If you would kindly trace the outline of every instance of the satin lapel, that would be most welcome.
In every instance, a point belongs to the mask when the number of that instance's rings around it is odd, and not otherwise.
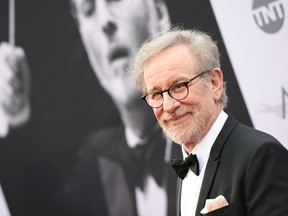
[[[168,162],[167,163],[167,169],[166,169],[168,181],[168,185],[166,186],[168,194],[168,211],[167,216],[175,216],[175,213],[177,216],[181,216],[179,214],[179,201],[180,203],[179,196],[179,190],[180,178],[176,175],[174,170],[172,168]],[[172,149],[171,156],[169,156],[169,162],[171,158],[181,158],[182,156],[181,146],[178,144],[174,143],[169,143],[168,145],[170,144]],[[168,158],[165,159],[168,161]]]
[[[195,216],[201,216],[200,212],[205,205],[205,202],[208,196],[217,171],[218,165],[219,167],[220,157],[221,151],[226,141],[230,134],[237,124],[238,124],[236,120],[229,116],[222,129],[215,141],[211,150],[211,151],[206,169],[203,180],[198,201],[196,212]]]
[[[127,176],[127,171],[129,164],[129,158],[130,158],[128,145],[127,144],[123,127],[115,127],[110,130],[102,139],[103,145],[99,154],[98,160],[98,164],[100,172],[100,177],[102,182],[102,186],[105,196],[108,211],[110,216],[116,216],[120,215],[131,216],[137,215],[136,210],[136,206],[134,193],[134,189],[129,183]],[[112,148],[106,143],[113,143],[117,144]]]
[[[108,215],[115,216],[120,215],[131,216],[135,215],[135,208],[133,200],[134,197],[131,196],[131,191],[127,182],[123,168],[118,164],[103,157],[99,157],[99,166],[101,173],[101,177],[103,184],[102,186],[106,196],[105,196],[107,203],[107,207],[110,214]],[[125,197],[125,199],[122,198]]]
[[[181,195],[182,183],[182,179],[181,181],[179,177],[177,183],[177,191],[176,198],[177,202],[176,207],[177,216],[181,216]]]

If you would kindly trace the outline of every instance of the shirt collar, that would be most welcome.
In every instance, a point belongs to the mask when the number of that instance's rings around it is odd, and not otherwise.
[[[221,130],[228,116],[222,109],[216,120],[208,132],[200,142],[193,148],[192,153],[197,155],[197,159],[198,157],[200,172],[204,164],[208,159],[212,146]],[[184,147],[182,144],[182,149],[183,159],[185,159],[188,155],[184,149]]]
[[[156,132],[162,133],[161,132],[159,124],[156,123],[146,135],[144,138],[141,138],[138,136],[136,134],[130,127],[126,126],[125,127],[125,135],[127,143],[130,148],[134,148],[138,145],[142,145],[146,143],[151,136]]]

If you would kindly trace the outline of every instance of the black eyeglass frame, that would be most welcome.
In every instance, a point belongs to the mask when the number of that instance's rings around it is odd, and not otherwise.
[[[169,96],[174,99],[177,100],[182,100],[186,98],[189,94],[189,89],[188,84],[192,82],[192,81],[206,73],[212,71],[210,70],[206,70],[199,73],[195,76],[189,80],[187,81],[178,83],[171,86],[167,89],[160,92],[150,92],[142,96],[141,99],[145,101],[147,105],[153,108],[158,108],[162,106],[164,101],[163,97],[163,93],[166,92],[168,92]],[[171,95],[170,90],[174,88],[179,85],[182,85],[186,87],[187,89],[187,95],[180,99],[175,98]],[[154,107],[149,104],[146,98],[147,98],[147,96],[151,94],[155,94],[156,93],[162,96],[162,104],[160,106]]]

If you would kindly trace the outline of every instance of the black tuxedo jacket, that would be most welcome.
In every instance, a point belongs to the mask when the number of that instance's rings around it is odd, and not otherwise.
[[[71,215],[96,216],[137,216],[135,193],[135,184],[138,184],[141,174],[138,170],[142,171],[140,167],[142,163],[134,162],[131,158],[138,157],[133,155],[128,147],[124,134],[124,127],[120,125],[97,132],[89,135],[79,154],[79,158],[76,175],[73,182],[66,189],[70,201]],[[166,145],[166,141],[163,137],[162,131],[160,129],[155,135],[156,143],[151,142],[152,149],[147,157],[153,160],[158,158],[161,163],[157,164],[151,161],[153,167],[156,174],[162,174],[158,176],[161,183],[166,189],[168,196],[168,203],[167,216],[175,216],[176,212],[176,189],[177,177],[168,163],[164,163],[164,156]],[[172,157],[181,157],[181,148],[173,143],[172,154],[176,154]],[[157,212],[157,209],[151,209],[151,212]]]
[[[241,124],[229,116],[217,138],[211,150],[200,193],[195,216],[201,216],[200,212],[205,205],[205,199],[214,199],[219,195],[223,195],[230,205],[209,213],[206,215],[213,216],[227,215],[240,216],[281,216],[288,215],[288,151],[276,139],[267,134],[248,127]],[[177,214],[181,216],[180,207],[181,182],[179,179],[178,190],[178,207]]]

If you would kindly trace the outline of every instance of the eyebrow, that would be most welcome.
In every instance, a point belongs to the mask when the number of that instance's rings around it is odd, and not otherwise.
[[[170,83],[172,84],[169,84],[167,88],[163,88],[166,89],[170,88],[170,87],[181,83],[184,82],[188,81],[188,79],[183,77],[182,78],[178,78],[175,80]],[[164,89],[157,89],[159,88],[154,86],[149,92],[147,88],[147,92],[145,93],[159,92],[163,90]]]

